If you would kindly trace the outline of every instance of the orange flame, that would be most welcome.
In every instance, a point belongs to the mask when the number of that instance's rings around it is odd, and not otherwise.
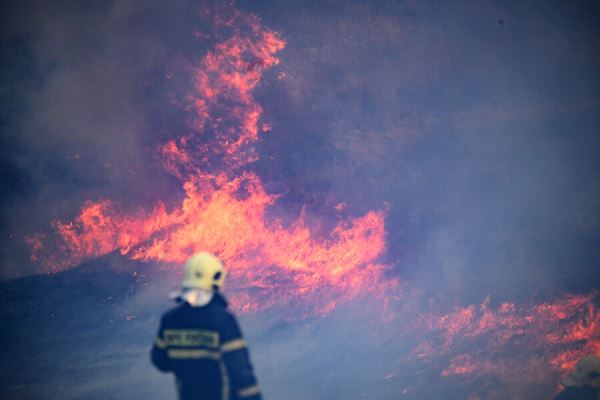
[[[223,259],[231,272],[234,304],[238,310],[251,311],[292,300],[312,307],[306,313],[328,313],[341,301],[351,299],[361,294],[379,292],[381,288],[394,286],[396,281],[382,279],[387,266],[376,262],[385,249],[384,211],[372,211],[361,217],[340,221],[328,235],[319,234],[307,223],[304,211],[289,227],[269,216],[268,207],[277,201],[278,196],[267,193],[258,175],[241,169],[258,158],[253,145],[259,138],[259,125],[266,131],[271,129],[270,124],[261,120],[263,110],[251,93],[261,82],[263,72],[280,62],[275,55],[286,45],[277,33],[262,27],[257,17],[234,11],[226,17],[215,15],[215,24],[232,30],[231,36],[214,46],[192,70],[193,87],[186,99],[192,133],[168,141],[159,147],[159,154],[166,170],[180,179],[185,197],[179,206],[170,211],[160,201],[150,212],[124,213],[111,200],[88,201],[73,222],[53,222],[60,239],[57,252],[41,257],[43,248],[38,239],[33,247],[33,255],[48,271],[58,271],[116,250],[131,258],[179,266],[192,254],[201,250],[213,252]]]
[[[600,354],[600,309],[594,304],[595,294],[588,295],[568,295],[550,303],[544,303],[528,307],[519,307],[512,303],[503,303],[494,310],[489,305],[489,299],[477,307],[473,305],[456,309],[448,314],[432,314],[421,316],[419,327],[429,333],[427,339],[420,343],[414,354],[420,358],[429,359],[446,355],[451,357],[449,365],[441,372],[444,376],[487,373],[502,374],[517,374],[526,373],[530,378],[535,371],[546,371],[551,367],[561,371],[570,370],[581,356],[591,353]],[[538,379],[543,379],[548,374],[539,374]],[[521,360],[524,355],[528,360]],[[530,357],[535,353],[535,359]]]

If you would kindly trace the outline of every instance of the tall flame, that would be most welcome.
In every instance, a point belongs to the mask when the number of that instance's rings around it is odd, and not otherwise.
[[[180,205],[171,211],[160,201],[152,210],[131,214],[123,213],[111,200],[88,201],[73,222],[53,222],[60,239],[57,252],[46,254],[38,235],[31,238],[34,259],[39,259],[46,270],[58,271],[116,250],[131,258],[177,266],[196,251],[210,251],[221,257],[232,273],[233,289],[248,288],[237,292],[233,300],[238,310],[255,310],[290,301],[311,305],[306,313],[326,313],[336,307],[337,302],[366,293],[378,293],[381,288],[395,286],[395,280],[382,280],[387,266],[376,262],[385,249],[384,211],[370,211],[365,216],[339,221],[330,234],[324,235],[307,223],[304,211],[288,226],[269,216],[268,207],[277,201],[278,195],[267,193],[259,177],[243,168],[258,158],[253,145],[259,138],[259,125],[271,126],[262,120],[263,109],[253,97],[253,91],[260,83],[265,70],[279,64],[276,54],[286,46],[279,34],[263,27],[257,17],[232,10],[225,18],[221,13],[213,15],[217,27],[225,27],[231,32],[229,37],[216,44],[191,70],[193,85],[185,100],[191,133],[167,141],[158,147],[164,168],[180,180],[185,197]]]

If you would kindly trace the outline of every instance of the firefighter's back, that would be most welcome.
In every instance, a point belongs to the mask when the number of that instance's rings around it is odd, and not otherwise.
[[[215,257],[207,253],[199,253],[190,258],[185,266],[183,288],[174,298],[183,303],[163,315],[157,337],[151,351],[152,362],[161,372],[174,372],[180,400],[226,400],[235,399],[258,400],[262,398],[250,360],[248,349],[236,319],[227,309],[227,303],[218,290],[222,286],[226,273],[221,262]]]
[[[192,307],[187,302],[173,309],[164,315],[162,323],[162,337],[167,355],[176,378],[179,395],[182,400],[195,400],[204,399],[208,400],[229,398],[227,391],[228,386],[227,377],[220,359],[220,331],[223,324],[229,314],[220,298],[216,296],[206,307]]]

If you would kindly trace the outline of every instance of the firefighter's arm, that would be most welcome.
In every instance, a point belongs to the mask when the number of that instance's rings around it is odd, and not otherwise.
[[[163,372],[168,372],[172,370],[170,360],[167,354],[167,348],[165,340],[164,342],[163,329],[163,324],[161,320],[161,325],[158,332],[157,336],[153,344],[151,351],[151,360],[154,366],[159,370]]]
[[[236,320],[232,315],[228,315],[222,328],[221,333],[221,355],[231,382],[231,388],[240,399],[249,400],[261,400],[262,398],[253,370],[250,360],[249,353],[241,332]]]

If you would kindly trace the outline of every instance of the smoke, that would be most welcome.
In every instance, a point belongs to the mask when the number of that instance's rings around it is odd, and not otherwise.
[[[491,298],[491,311],[501,314],[503,302],[542,303],[565,293],[586,293],[598,287],[600,187],[598,181],[599,73],[597,5],[538,2],[519,5],[417,2],[353,2],[327,1],[308,4],[272,1],[237,6],[257,14],[265,25],[280,33],[287,43],[278,68],[267,70],[253,94],[269,124],[255,148],[259,158],[247,167],[260,178],[267,192],[280,196],[268,211],[285,221],[294,221],[301,211],[323,223],[325,232],[339,220],[355,218],[385,208],[386,252],[381,261],[394,267],[384,276],[401,279],[402,300],[393,306],[394,319],[387,319],[379,300],[357,298],[327,316],[286,320],[291,311],[277,308],[243,317],[259,376],[271,398],[291,398],[291,387],[302,398],[421,396],[434,399],[457,389],[453,378],[441,377],[443,370],[462,361],[452,356],[470,351],[478,342],[461,342],[457,351],[422,365],[413,357],[419,334],[405,328],[431,308],[450,315]],[[86,200],[111,199],[127,212],[151,209],[159,198],[170,210],[184,196],[176,179],[163,169],[157,155],[159,145],[189,133],[189,115],[180,108],[189,83],[179,71],[205,54],[212,40],[201,40],[200,2],[129,2],[97,4],[37,3],[7,5],[3,17],[2,56],[9,61],[2,70],[2,103],[11,105],[1,113],[2,133],[2,277],[7,278],[36,273],[25,238],[37,232],[52,237],[51,220],[72,221]],[[125,305],[123,313],[147,316],[138,334],[156,329],[151,316],[162,310],[167,285],[160,281]],[[164,388],[147,366],[142,343],[125,359],[140,370],[118,380],[114,389],[122,392],[130,381],[152,383],[149,387]],[[111,376],[80,389],[89,396],[115,377]],[[482,318],[477,314],[466,326],[476,326]],[[107,350],[106,358],[119,357]]]
[[[599,262],[597,245],[599,195],[597,182],[598,118],[594,113],[599,99],[591,88],[598,88],[599,80],[591,73],[599,68],[597,52],[591,50],[597,42],[592,20],[582,14],[588,5],[565,7],[537,3],[526,6],[415,3],[349,3],[269,10],[261,8],[274,26],[292,37],[281,59],[283,77],[276,96],[287,100],[273,105],[272,88],[265,88],[261,98],[267,116],[273,119],[273,133],[260,151],[268,156],[259,160],[260,175],[278,181],[285,172],[285,185],[306,198],[318,192],[315,208],[343,200],[351,213],[388,204],[389,255],[404,278],[414,279],[417,286],[467,301],[481,301],[488,293],[503,299],[553,296],[562,291],[584,292],[599,285],[594,265]],[[295,150],[281,153],[281,147]]]
[[[3,179],[13,183],[2,193],[2,276],[7,277],[26,275],[36,271],[36,266],[29,263],[30,250],[24,240],[36,232],[47,231],[51,220],[72,220],[85,200],[111,197],[128,209],[142,207],[175,190],[172,180],[155,160],[155,150],[166,129],[178,130],[176,122],[165,126],[165,120],[179,120],[175,115],[180,112],[171,105],[169,93],[178,84],[167,79],[173,59],[192,46],[193,14],[187,15],[189,4],[180,3],[166,7],[164,2],[113,2],[88,4],[80,2],[5,2],[3,15],[2,56],[9,62],[3,70],[2,89],[4,103],[12,106],[2,114],[2,137],[4,161]]]
[[[585,19],[582,7],[505,8],[462,5],[450,8],[431,4],[327,3],[317,6],[253,5],[265,22],[291,39],[281,58],[281,71],[267,72],[266,83],[256,89],[256,96],[272,126],[258,146],[259,159],[253,168],[290,209],[307,205],[318,213],[342,202],[352,216],[388,204],[389,258],[396,261],[403,273],[463,295],[468,287],[480,286],[479,298],[493,290],[501,296],[527,295],[531,289],[581,291],[597,285],[590,267],[599,259],[593,243],[598,231],[598,196],[594,105],[598,61],[591,22]],[[29,250],[22,238],[44,229],[52,219],[70,220],[86,199],[111,198],[128,208],[148,206],[166,193],[178,192],[174,181],[156,161],[156,147],[165,136],[182,131],[185,118],[170,101],[185,82],[167,79],[174,69],[173,59],[194,58],[204,47],[191,37],[198,31],[200,4],[182,3],[167,7],[161,2],[107,4],[88,7],[59,4],[51,8],[43,3],[30,6],[8,5],[4,55],[15,62],[5,72],[5,92],[16,97],[15,112],[3,117],[3,142],[8,145],[6,181],[12,182],[3,197],[4,277],[32,273],[26,258]],[[539,11],[538,17],[529,19],[531,8]]]
[[[240,316],[239,320],[250,348],[253,361],[265,398],[308,399],[361,396],[374,399],[399,398],[411,399],[476,398],[512,398],[519,399],[548,398],[554,391],[559,372],[551,368],[549,361],[560,346],[547,347],[546,336],[554,334],[566,346],[570,346],[564,320],[580,313],[567,304],[556,303],[538,306],[545,313],[541,318],[531,312],[536,308],[521,304],[516,311],[509,305],[498,308],[490,303],[481,311],[472,306],[446,315],[424,314],[427,310],[444,308],[430,304],[417,293],[411,293],[392,307],[393,319],[384,313],[380,300],[365,297],[342,305],[326,316],[306,317],[299,315],[288,317],[290,309],[286,306]],[[173,398],[175,392],[172,377],[156,372],[149,363],[149,347],[158,326],[160,314],[174,305],[166,298],[169,291],[177,288],[181,277],[151,265],[137,265],[138,273],[132,273],[132,262],[118,256],[86,264],[84,270],[73,270],[54,275],[48,284],[58,290],[44,292],[48,298],[30,301],[28,312],[42,306],[41,313],[52,311],[53,316],[36,319],[36,333],[42,335],[31,342],[33,351],[25,355],[18,351],[9,359],[12,366],[3,390],[17,398],[43,395],[48,398],[129,398],[144,394],[150,399]],[[585,299],[575,300],[574,305],[585,303]],[[24,327],[16,327],[12,332],[22,332]],[[473,372],[462,373],[467,368],[476,368]]]

